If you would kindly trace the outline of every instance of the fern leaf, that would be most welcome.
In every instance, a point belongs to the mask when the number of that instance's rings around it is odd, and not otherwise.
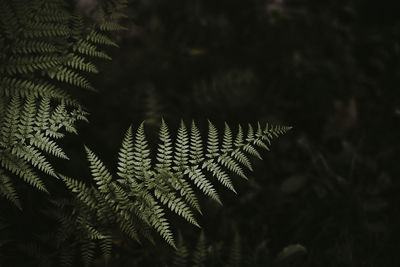
[[[243,130],[241,125],[239,125],[238,128],[238,132],[236,136],[234,144],[236,148],[242,146],[243,144]]]
[[[180,126],[178,130],[178,133],[175,148],[174,159],[174,163],[176,167],[174,167],[174,170],[180,171],[184,169],[188,166],[189,162],[188,160],[189,156],[189,140],[188,133],[186,129],[186,127],[183,121],[181,120]]]
[[[14,54],[31,54],[35,53],[42,54],[48,54],[55,53],[57,50],[55,46],[51,43],[40,40],[19,40],[13,45],[15,46],[12,46],[10,51]]]
[[[220,165],[211,160],[212,161],[207,161],[203,163],[202,168],[204,168],[211,173],[212,173],[213,176],[217,178],[220,183],[232,191],[236,193],[237,193],[228,174],[223,170],[221,169]]]
[[[196,195],[194,191],[189,182],[188,182],[183,178],[183,174],[181,173],[177,173],[173,175],[177,178],[176,179],[172,184],[173,188],[179,192],[182,197],[186,200],[186,202],[199,212],[201,214],[202,214],[200,206]]]
[[[165,171],[169,171],[171,170],[172,160],[172,143],[169,132],[168,128],[164,120],[162,119],[160,131],[159,136],[161,142],[158,149],[157,157],[156,157],[158,162],[156,165],[156,169]]]
[[[3,124],[1,130],[2,136],[2,140],[1,145],[4,147],[8,147],[13,145],[17,142],[16,138],[16,134],[18,130],[18,126],[15,122],[19,120],[19,114],[21,104],[20,99],[18,96],[16,96],[12,98],[10,103],[7,108]]]
[[[197,226],[198,227],[200,227],[192,212],[190,208],[186,203],[185,201],[175,195],[175,193],[170,190],[168,186],[157,183],[159,184],[155,185],[154,194],[155,195],[157,199],[159,199],[162,204],[167,205],[169,209],[185,219],[189,222]],[[156,177],[156,180],[160,179],[160,176],[165,175],[170,175],[166,173],[162,173]]]
[[[98,204],[95,198],[92,193],[91,189],[88,187],[81,181],[76,180],[65,176],[61,174],[57,175],[64,181],[67,186],[71,191],[72,192],[77,194],[77,198],[90,208],[95,209],[97,208],[97,204]]]
[[[133,159],[134,161],[134,150],[132,129],[131,125],[126,132],[123,140],[121,148],[118,155],[119,155],[118,160],[118,170],[117,174],[122,178],[126,179],[129,183],[132,183],[134,172]]]
[[[217,202],[222,205],[222,203],[219,196],[214,187],[206,178],[204,174],[203,174],[201,170],[195,167],[191,167],[187,169],[186,169],[184,174],[187,174],[197,187],[204,192],[204,194],[208,196]]]
[[[187,267],[189,254],[188,248],[185,246],[182,235],[179,231],[177,243],[177,248],[174,252],[173,267]]]
[[[223,139],[222,148],[221,150],[223,153],[230,152],[233,150],[233,143],[232,136],[232,132],[228,124],[225,121],[225,126]]]
[[[45,186],[41,180],[37,175],[32,169],[27,162],[20,158],[11,154],[6,153],[4,152],[0,152],[0,163],[2,167],[22,178],[28,183],[40,190],[45,192],[48,193],[48,192]]]
[[[207,145],[207,152],[206,157],[209,158],[213,158],[217,156],[218,156],[219,149],[218,132],[214,125],[209,121],[208,120],[209,126],[208,138]]]
[[[139,240],[138,230],[134,223],[133,222],[132,218],[128,219],[123,217],[119,215],[117,215],[116,218],[121,231],[134,240],[135,240],[139,243],[141,243],[140,238]]]
[[[106,237],[91,225],[90,224],[87,219],[86,217],[81,216],[79,214],[75,220],[76,222],[77,223],[84,229],[87,236],[90,240],[100,240],[106,238]]]
[[[85,62],[85,58],[75,55],[71,54],[70,59],[64,64],[67,66],[74,69],[91,73],[98,73],[98,70],[94,64],[90,62]]]
[[[197,242],[195,250],[193,254],[193,258],[192,259],[193,263],[193,267],[200,267],[204,266],[207,255],[206,242],[205,236],[203,231],[202,231],[199,236]]]
[[[50,175],[56,177],[56,175],[52,166],[42,154],[41,152],[34,147],[29,145],[17,145],[12,148],[11,153],[17,156],[18,157],[22,158],[26,161],[31,163],[33,166]]]
[[[58,81],[63,82],[65,82],[75,86],[80,87],[91,90],[94,90],[89,81],[83,76],[76,72],[75,72],[71,69],[64,67],[59,67],[55,73],[55,77]],[[76,61],[74,64],[78,64]],[[74,67],[78,67],[76,66],[74,65]],[[86,66],[86,68],[90,68],[88,67]]]
[[[133,164],[135,171],[135,177],[139,180],[144,180],[148,179],[151,174],[150,172],[151,166],[150,150],[148,148],[148,143],[147,143],[144,131],[144,123],[141,123],[137,131],[135,136],[134,151],[134,159]]]
[[[165,241],[173,247],[176,248],[175,242],[174,241],[172,232],[171,232],[169,224],[167,220],[164,216],[165,215],[163,209],[156,202],[151,195],[147,194],[143,194],[142,199],[146,202],[142,203],[148,206],[150,212],[147,214],[149,222],[154,229],[163,237]]]
[[[94,258],[95,248],[95,242],[92,240],[88,238],[86,238],[81,240],[81,247],[82,259],[85,267],[89,267],[91,264]]]
[[[41,97],[44,98],[57,99],[62,102],[68,105],[75,107],[80,107],[79,103],[71,98],[71,96],[61,89],[56,87],[48,82],[40,81],[34,82],[27,80],[6,77],[2,77],[0,80],[0,95],[10,97],[17,96],[27,98],[33,96],[37,98]]]
[[[37,118],[35,122],[34,130],[37,131],[47,131],[49,127],[50,117],[50,98],[46,98],[48,97],[45,98],[44,97],[40,103],[39,108],[37,114]]]
[[[109,32],[112,31],[116,31],[127,30],[127,28],[117,23],[110,21],[109,21],[102,23],[100,26],[100,30]]]
[[[31,96],[27,98],[27,99],[23,106],[21,114],[21,118],[17,136],[18,137],[23,140],[28,139],[32,137],[33,126],[34,122],[34,118],[36,111],[36,106],[35,99]]]
[[[21,74],[25,74],[34,72],[38,70],[46,70],[51,69],[57,67],[61,63],[61,59],[59,57],[51,55],[38,55],[34,56],[31,55],[22,57],[18,56],[10,56],[6,65],[0,66],[0,72],[6,72],[10,75]]]
[[[194,122],[193,120],[192,122],[191,130],[190,143],[190,163],[194,164],[198,164],[202,162],[204,159],[203,150],[203,146],[201,137],[200,132]]]
[[[38,148],[39,149],[44,151],[56,157],[64,159],[70,159],[68,157],[60,147],[53,141],[42,133],[34,133],[29,140],[30,144]]]
[[[237,149],[232,152],[232,157],[238,161],[240,163],[246,167],[251,171],[253,171],[253,169],[250,161],[246,155],[241,151]]]
[[[111,259],[112,245],[112,237],[110,233],[108,233],[105,237],[100,240],[100,249],[103,256],[105,260],[105,264],[107,267],[110,257]]]
[[[24,37],[26,38],[37,39],[43,37],[43,38],[62,37],[67,36],[70,34],[70,30],[67,26],[67,25],[44,22],[33,22],[28,24],[26,28],[23,32]]]
[[[0,195],[2,195],[15,205],[18,209],[22,210],[22,207],[20,202],[19,197],[15,190],[14,186],[12,185],[10,177],[4,173],[4,172],[1,168],[0,170]]]
[[[243,150],[253,156],[259,158],[257,159],[262,159],[261,155],[259,153],[251,144],[248,143],[246,144],[242,147]]]
[[[47,129],[48,132],[52,132],[56,135],[58,134],[56,133],[61,127],[65,127],[65,131],[72,133],[77,133],[75,128],[74,123],[77,119],[70,115],[69,115],[64,104],[62,103],[55,108],[51,114],[50,119],[49,117],[50,125],[49,129]]]
[[[269,146],[270,144],[271,146],[271,139],[273,138],[270,132],[269,128],[269,124],[267,122],[265,126],[265,127],[262,133],[263,133],[263,137],[262,135],[261,139],[267,141]]]
[[[100,191],[101,192],[105,193],[109,193],[109,185],[112,181],[112,177],[110,173],[106,168],[104,164],[101,161],[89,148],[85,146],[85,149],[90,166],[91,173]]]
[[[105,35],[94,30],[93,30],[87,35],[86,40],[91,42],[94,43],[111,46],[118,47],[119,47],[118,44],[117,44],[108,37]]]
[[[252,142],[254,139],[254,130],[251,124],[248,124],[248,130],[246,140],[248,143]]]
[[[74,51],[77,51],[83,55],[87,55],[89,56],[96,57],[104,59],[111,60],[111,57],[110,57],[105,53],[101,51],[98,51],[96,46],[86,41],[82,40],[79,40],[74,47]]]
[[[243,170],[239,164],[229,155],[225,154],[218,156],[217,162],[221,164],[231,171],[243,178],[246,179],[247,179],[247,177],[243,171]]]

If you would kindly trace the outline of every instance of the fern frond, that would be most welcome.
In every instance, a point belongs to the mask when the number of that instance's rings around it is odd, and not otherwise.
[[[243,147],[242,149],[249,154],[260,159],[262,159],[261,156],[257,150],[251,145],[256,139],[255,140],[254,130],[251,124],[248,124],[248,130],[246,139],[246,143]]]
[[[81,241],[81,253],[83,262],[85,267],[89,267],[93,261],[94,260],[95,246],[95,242],[92,240],[88,238],[83,238]]]
[[[160,131],[159,136],[161,142],[159,145],[158,152],[156,157],[158,162],[156,165],[156,169],[166,171],[170,171],[172,163],[172,143],[168,128],[164,120],[162,119]]]
[[[233,143],[232,136],[232,132],[228,124],[225,122],[224,134],[223,139],[222,148],[221,150],[223,153],[230,152],[233,150]]]
[[[42,181],[33,170],[26,161],[16,156],[9,153],[4,152],[0,152],[0,163],[2,167],[14,174],[24,179],[28,183],[40,190],[48,193],[46,188]]]
[[[246,144],[241,148],[244,150],[244,151],[253,156],[258,158],[258,159],[262,160],[261,156],[257,150],[249,143],[248,143]]]
[[[76,180],[65,176],[61,174],[58,174],[61,179],[65,182],[67,186],[71,191],[72,192],[77,194],[77,198],[90,208],[95,209],[97,208],[97,202],[96,198],[92,195],[92,190],[81,181]]]
[[[189,254],[188,248],[185,246],[182,235],[179,231],[178,235],[177,244],[177,248],[174,252],[173,267],[187,267]]]
[[[100,244],[99,244],[101,252],[105,260],[106,267],[111,256],[112,248],[112,237],[110,233],[108,233],[100,240]]]
[[[74,46],[73,51],[77,51],[83,55],[91,56],[92,57],[96,57],[104,59],[111,60],[111,57],[110,57],[105,53],[101,51],[98,51],[96,46],[88,42],[83,40],[79,40]]]
[[[16,156],[23,159],[28,162],[30,162],[33,166],[38,168],[40,170],[52,176],[56,177],[56,175],[52,166],[48,161],[42,154],[41,152],[34,147],[29,145],[17,145],[12,148],[11,153]]]
[[[57,52],[57,48],[52,43],[43,41],[41,40],[18,40],[10,49],[11,53],[16,54],[49,54]]]
[[[114,31],[128,30],[127,29],[127,28],[119,24],[112,21],[108,21],[103,23],[100,25],[100,30],[109,32]]]
[[[36,107],[35,98],[31,96],[29,96],[26,100],[22,108],[21,115],[21,123],[18,128],[18,133],[16,133],[16,136],[24,141],[26,137],[27,138],[31,138],[32,136],[31,134],[32,132],[35,119]]]
[[[229,170],[241,177],[245,179],[248,179],[240,165],[228,154],[222,154],[224,155],[220,155],[217,159],[218,164],[219,163],[225,167]]]
[[[237,267],[241,266],[241,260],[242,256],[241,249],[241,242],[239,234],[236,232],[234,236],[233,242],[231,247],[228,262],[227,267]]]
[[[192,122],[190,137],[182,120],[181,121],[175,144],[173,145],[167,124],[162,120],[159,134],[160,142],[157,150],[155,167],[152,165],[150,151],[144,130],[144,123],[141,123],[134,135],[131,127],[126,131],[118,156],[118,179],[114,182],[111,174],[102,162],[91,150],[86,147],[91,172],[97,187],[89,187],[81,182],[61,176],[71,191],[77,194],[77,198],[94,214],[103,225],[116,223],[124,233],[139,242],[139,233],[152,241],[149,229],[155,230],[166,242],[175,247],[174,238],[165,214],[167,209],[174,212],[196,226],[199,226],[193,214],[192,207],[201,213],[199,204],[195,193],[191,186],[192,182],[207,196],[221,204],[221,200],[214,186],[206,176],[208,172],[223,185],[236,193],[228,171],[246,178],[241,165],[251,169],[251,165],[247,155],[256,155],[259,140],[265,140],[266,136],[270,139],[286,132],[290,127],[271,127],[262,132],[259,123],[256,133],[250,125],[245,139],[240,125],[234,145],[230,128],[226,123],[222,143],[220,150],[218,131],[210,121],[205,155],[200,132],[196,125]],[[195,258],[195,264],[202,264],[204,259],[203,242],[200,237],[198,250]],[[89,237],[95,238],[95,233],[88,225]],[[42,109],[47,109],[45,104]]]
[[[0,195],[4,196],[6,198],[15,205],[18,209],[22,210],[22,207],[19,198],[18,194],[17,194],[9,176],[5,174],[3,170],[1,168],[0,171]]]
[[[162,204],[167,205],[169,209],[185,219],[189,222],[199,227],[200,227],[191,210],[187,203],[182,199],[176,196],[175,193],[170,190],[170,187],[163,184],[157,180],[164,180],[163,176],[170,176],[170,173],[161,173],[155,177],[156,182],[154,190],[154,194],[158,200],[159,199]]]
[[[188,166],[189,162],[189,139],[187,130],[185,125],[183,121],[181,119],[179,130],[178,128],[178,133],[175,148],[174,159],[174,163],[176,167],[175,166],[173,170],[180,171],[184,169]]]
[[[204,266],[207,255],[206,241],[205,236],[203,231],[202,231],[199,236],[197,242],[195,250],[192,257],[193,267],[199,267]]]
[[[47,131],[50,125],[51,108],[50,107],[50,98],[46,97],[44,98],[43,98],[39,105],[39,107],[37,113],[37,118],[35,122],[34,130],[37,131]]]
[[[51,114],[49,119],[50,123],[50,125],[49,130],[55,132],[59,131],[62,127],[64,127],[66,132],[73,133],[77,133],[74,123],[78,119],[67,112],[65,104],[61,103],[61,104],[56,106],[56,107]]]
[[[6,110],[4,120],[1,126],[2,139],[0,145],[6,148],[16,144],[17,142],[17,137],[16,135],[18,130],[18,126],[15,122],[19,121],[19,116],[21,103],[20,98],[16,96],[12,98]]]
[[[203,191],[203,193],[222,205],[222,203],[218,194],[215,188],[214,187],[208,180],[199,168],[195,167],[191,167],[187,169],[186,169],[184,173],[188,175],[189,177],[199,189]]]
[[[235,193],[237,193],[228,174],[223,170],[221,169],[220,165],[211,160],[212,161],[205,161],[202,166],[202,168],[204,168],[208,171],[215,177],[217,178],[220,183]]]
[[[38,70],[48,70],[57,67],[61,62],[60,57],[52,55],[32,55],[28,56],[22,56],[24,57],[16,56],[10,56],[6,65],[0,65],[0,72],[5,72],[10,75],[21,74],[25,74],[34,72]]]
[[[90,240],[99,240],[107,238],[106,236],[101,233],[91,225],[90,224],[87,219],[79,215],[78,215],[76,219],[76,223],[80,225],[84,229],[87,236]]]
[[[26,98],[30,96],[34,96],[36,98],[45,98],[56,99],[68,105],[78,108],[80,105],[76,100],[72,99],[70,95],[63,90],[47,82],[43,81],[36,81],[34,82],[17,78],[1,77],[0,80],[0,95],[8,97],[18,96]]]
[[[58,81],[62,82],[66,82],[66,83],[87,89],[94,90],[89,81],[83,76],[76,72],[71,69],[64,67],[58,67],[58,69],[54,72],[53,70],[48,72],[50,77],[55,77]],[[76,61],[75,64],[79,64]],[[87,65],[86,68],[90,68]],[[73,66],[76,67],[78,66]]]
[[[135,171],[135,175],[136,179],[141,180],[147,180],[153,174],[150,172],[151,166],[150,150],[149,150],[144,131],[144,123],[141,123],[137,131],[135,136],[134,149],[134,159],[133,164]]]
[[[172,232],[171,232],[169,223],[165,217],[164,216],[164,211],[156,202],[151,195],[147,194],[144,194],[142,199],[146,201],[145,203],[150,209],[150,213],[146,215],[150,218],[148,219],[153,228],[163,237],[165,241],[173,247],[176,248]]]
[[[58,24],[46,22],[32,22],[28,24],[27,23],[26,28],[23,32],[24,37],[33,39],[40,38],[41,38],[64,37],[69,35],[70,33],[70,29],[65,25],[57,23]]]
[[[209,158],[214,158],[217,156],[218,156],[219,149],[218,132],[214,125],[209,121],[208,120],[209,128],[207,146],[207,152],[206,157]]]
[[[250,161],[248,157],[240,150],[237,150],[237,149],[231,153],[233,158],[246,167],[251,171],[253,171],[253,169]]]
[[[56,142],[53,141],[48,137],[41,133],[36,132],[29,140],[30,145],[32,145],[43,151],[47,152],[47,153],[59,158],[68,160],[69,158],[62,149],[58,146]]]
[[[89,148],[85,146],[85,149],[90,166],[91,173],[94,179],[95,180],[99,190],[104,193],[109,193],[109,189],[112,178],[111,173],[107,170],[105,166],[101,161]]]
[[[118,45],[107,36],[106,35],[96,31],[97,30],[93,30],[87,35],[86,40],[91,42],[94,43],[111,46],[118,47],[119,47]]]
[[[184,179],[183,175],[184,174],[179,172],[175,174],[174,173],[175,179],[176,178],[172,184],[172,186],[175,190],[179,192],[182,197],[186,200],[188,204],[198,211],[201,215],[202,214],[200,206],[196,195],[192,187],[189,182]]]
[[[90,62],[85,62],[85,58],[82,57],[77,55],[71,55],[69,60],[65,63],[65,65],[71,68],[82,71],[93,73],[98,73],[98,70],[94,64]]]
[[[127,219],[123,217],[118,214],[116,217],[117,222],[121,231],[134,240],[135,240],[139,243],[141,243],[139,237],[138,228],[135,224],[134,225],[133,219]]]
[[[268,137],[269,136],[264,136],[264,134],[260,123],[258,121],[257,126],[257,130],[256,137],[258,137],[254,140],[254,144],[261,148],[265,149],[265,150],[269,151],[269,147],[263,142],[266,140],[270,146],[271,144],[271,143]]]
[[[132,163],[134,159],[133,140],[132,127],[130,126],[126,132],[123,140],[121,148],[118,155],[118,170],[117,174],[122,178],[123,178],[128,181],[128,184],[131,184],[133,179],[134,171],[134,167]],[[121,182],[124,183],[126,182]]]
[[[200,132],[196,125],[194,121],[192,121],[191,131],[190,142],[190,157],[191,159],[189,160],[191,164],[197,164],[201,163],[204,159],[203,150],[202,138],[201,137]]]

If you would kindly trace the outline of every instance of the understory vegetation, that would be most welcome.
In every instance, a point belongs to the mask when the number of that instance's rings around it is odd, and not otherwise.
[[[400,236],[399,196],[400,114],[400,22],[394,1],[385,3],[363,1],[269,0],[232,1],[192,0],[161,1],[157,0],[0,0],[0,266],[10,267],[29,266],[119,266],[207,267],[218,266],[400,266],[397,254]]]

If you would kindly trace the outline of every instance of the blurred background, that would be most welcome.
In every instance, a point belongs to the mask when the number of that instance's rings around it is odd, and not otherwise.
[[[293,130],[273,143],[271,151],[263,153],[263,161],[253,160],[254,170],[248,182],[235,177],[238,196],[220,187],[224,208],[204,199],[204,215],[200,220],[206,240],[208,257],[206,266],[225,266],[231,243],[240,244],[243,266],[400,266],[398,255],[399,240],[400,108],[400,7],[397,1],[335,0],[219,0],[134,0],[126,12],[129,18],[123,23],[129,30],[115,36],[121,48],[110,50],[113,61],[101,63],[102,73],[92,78],[98,93],[83,93],[82,102],[90,112],[90,124],[80,125],[81,138],[69,140],[69,175],[89,174],[82,143],[94,149],[107,165],[115,169],[117,153],[125,131],[131,123],[135,127],[144,120],[150,143],[157,144],[157,133],[161,117],[165,119],[174,134],[181,118],[187,123],[195,119],[205,135],[209,118],[221,129],[224,121],[232,125],[259,121],[294,126]],[[133,245],[118,249],[113,260],[115,266],[168,266],[174,252],[165,245]],[[188,247],[193,248],[200,231],[178,219],[171,225],[177,225]],[[90,16],[96,0],[77,1]]]

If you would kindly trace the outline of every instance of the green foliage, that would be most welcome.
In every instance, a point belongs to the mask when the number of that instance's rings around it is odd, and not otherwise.
[[[98,45],[117,46],[106,34],[110,31],[124,28],[117,26],[116,17],[120,17],[125,1],[110,1],[107,6],[99,5],[98,10],[102,15],[98,25],[94,23],[86,23],[84,17],[74,4],[59,0],[42,1],[38,0],[29,1],[25,0],[14,1],[0,0],[0,163],[0,172],[1,194],[21,209],[19,198],[14,187],[13,179],[15,175],[38,189],[47,192],[45,182],[42,177],[47,175],[57,177],[49,156],[64,159],[69,159],[56,140],[64,137],[64,133],[77,133],[76,122],[80,120],[86,121],[87,112],[71,95],[70,90],[71,86],[93,89],[85,73],[99,73],[93,61],[94,57],[110,59],[105,53],[99,50]]]
[[[176,266],[186,266],[188,253],[180,237],[176,245],[168,213],[173,212],[195,226],[200,227],[195,215],[201,212],[201,206],[196,191],[200,191],[207,197],[222,205],[221,198],[217,191],[216,182],[236,193],[230,173],[247,179],[244,168],[252,170],[250,155],[261,159],[258,148],[269,149],[271,140],[287,132],[291,127],[265,125],[263,129],[259,123],[256,127],[249,124],[246,131],[239,125],[235,137],[227,123],[222,134],[209,120],[207,138],[203,139],[201,132],[193,120],[189,128],[181,121],[176,137],[172,137],[166,122],[162,120],[159,135],[160,142],[156,149],[156,153],[152,155],[142,123],[134,133],[131,126],[126,133],[118,155],[117,173],[113,174],[90,148],[85,148],[93,183],[68,177],[58,172],[52,162],[52,158],[69,159],[60,144],[66,133],[77,133],[77,121],[87,121],[87,112],[74,96],[73,90],[79,88],[94,90],[89,80],[89,75],[99,73],[94,60],[112,58],[100,47],[105,46],[119,47],[110,36],[110,32],[127,29],[117,22],[126,16],[122,13],[127,1],[101,1],[95,12],[95,22],[84,16],[74,3],[61,0],[22,0],[14,1],[0,0],[0,104],[0,194],[21,210],[23,206],[17,185],[19,177],[38,190],[48,193],[54,193],[49,189],[47,177],[60,178],[75,196],[65,198],[61,196],[45,198],[47,205],[49,200],[53,206],[44,208],[40,213],[58,223],[57,230],[46,232],[19,246],[17,250],[31,257],[32,266],[72,266],[78,262],[76,255],[81,255],[79,263],[89,267],[100,252],[106,265],[113,252],[114,231],[120,231],[140,243],[144,237],[154,243],[151,231],[156,231],[168,244],[177,249]],[[207,258],[206,238],[201,233],[191,262],[192,266],[205,266]],[[230,266],[240,266],[240,242],[235,239],[229,262]],[[50,243],[57,253],[47,253]]]
[[[242,259],[241,241],[240,236],[236,231],[233,236],[233,240],[231,240],[231,244],[226,245],[224,243],[207,240],[203,231],[201,231],[197,238],[194,247],[190,248],[183,240],[181,234],[178,235],[178,245],[173,258],[172,263],[172,267],[186,267],[223,266],[227,266],[232,267],[241,266],[245,263]],[[251,265],[245,264],[246,267]]]
[[[176,247],[170,224],[166,217],[167,210],[172,211],[194,225],[199,227],[193,210],[200,210],[198,199],[192,186],[195,186],[207,196],[221,205],[221,201],[212,180],[206,177],[211,176],[223,185],[235,192],[229,172],[246,178],[242,166],[250,162],[248,155],[259,155],[255,147],[268,148],[271,140],[287,132],[291,127],[265,125],[264,130],[258,123],[256,133],[249,124],[246,140],[243,136],[243,129],[239,126],[235,145],[230,142],[232,135],[229,127],[226,123],[223,138],[224,149],[220,149],[220,139],[216,128],[210,121],[207,139],[207,148],[204,147],[199,129],[193,121],[191,126],[190,137],[182,120],[174,145],[167,125],[162,119],[159,135],[160,142],[155,157],[157,163],[153,164],[151,154],[144,130],[144,123],[140,124],[135,134],[130,126],[126,133],[118,157],[118,165],[117,178],[113,177],[101,160],[87,147],[86,151],[92,176],[96,184],[91,185],[60,175],[70,190],[75,193],[84,207],[85,213],[89,213],[96,217],[96,221],[106,224],[118,225],[123,232],[140,242],[140,235],[151,240],[147,233],[147,229],[153,229],[160,234],[163,239],[172,246]],[[200,264],[202,257],[201,249],[199,249],[196,266]],[[234,156],[240,153],[243,163]]]

